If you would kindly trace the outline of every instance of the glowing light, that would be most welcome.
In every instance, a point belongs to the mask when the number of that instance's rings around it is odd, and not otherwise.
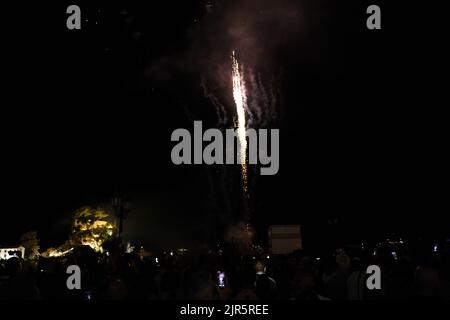
[[[94,251],[99,252],[103,252],[103,249],[100,243],[98,243],[95,239],[91,238],[93,239],[88,238],[84,238],[83,240],[82,238],[81,244],[87,246],[91,247]]]
[[[73,250],[75,248],[72,248],[65,251],[53,250],[51,250],[49,251],[48,256],[49,258],[54,257],[60,257],[64,256]]]
[[[233,93],[234,102],[235,102],[238,119],[237,120],[237,129],[238,137],[240,144],[240,154],[241,170],[243,186],[245,193],[247,193],[248,186],[247,179],[247,157],[246,153],[247,149],[246,130],[246,125],[245,110],[247,106],[247,101],[244,78],[241,72],[239,64],[237,60],[233,50],[232,57],[232,71]]]

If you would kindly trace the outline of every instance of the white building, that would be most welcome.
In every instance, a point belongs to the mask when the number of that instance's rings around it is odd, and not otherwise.
[[[19,247],[0,247],[0,260],[7,260],[13,257],[19,257],[23,259],[25,255],[25,248],[21,246],[17,246]]]
[[[269,227],[269,236],[270,250],[271,254],[288,254],[298,250],[302,250],[302,244],[301,229],[300,225],[273,225]]]

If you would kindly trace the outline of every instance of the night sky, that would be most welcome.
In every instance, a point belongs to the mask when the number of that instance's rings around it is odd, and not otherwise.
[[[159,247],[190,244],[202,240],[199,231],[205,228],[204,218],[209,209],[210,191],[206,166],[174,166],[170,159],[172,131],[177,128],[192,128],[191,118],[212,122],[215,114],[200,86],[202,76],[210,77],[215,57],[227,56],[235,39],[227,39],[220,31],[227,19],[210,19],[201,0],[132,2],[78,1],[7,5],[3,10],[2,57],[2,219],[0,223],[0,242],[16,242],[23,231],[37,229],[44,245],[58,245],[66,238],[71,212],[84,205],[110,207],[110,197],[118,191],[131,196],[133,211],[125,227],[125,238]],[[252,11],[263,16],[254,51],[247,43],[239,43],[244,59],[250,59],[265,72],[275,73],[280,94],[280,170],[277,176],[259,177],[252,196],[254,207],[252,220],[262,238],[269,224],[301,223],[310,243],[325,237],[328,218],[338,218],[349,240],[400,232],[407,234],[443,234],[448,228],[442,184],[447,180],[443,172],[447,159],[442,121],[429,107],[439,104],[434,93],[440,88],[430,80],[431,71],[439,67],[432,43],[437,34],[425,35],[399,21],[406,8],[382,1],[282,0],[278,5],[295,14],[289,18],[276,16],[266,0]],[[367,31],[365,10],[370,3],[382,7],[382,30]],[[76,3],[82,8],[82,30],[69,31],[66,27],[66,7]],[[212,13],[222,18],[233,10]]]

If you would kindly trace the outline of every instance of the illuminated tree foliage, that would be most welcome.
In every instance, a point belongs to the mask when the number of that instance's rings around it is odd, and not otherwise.
[[[40,254],[39,253],[40,248],[38,236],[36,231],[28,231],[21,236],[20,239],[21,247],[22,245],[25,249],[25,257],[28,259],[33,260],[38,258]]]
[[[60,246],[56,248],[50,248],[42,254],[42,256],[51,258],[52,257],[58,257],[63,256],[70,252],[75,248],[81,246],[88,246],[98,252],[103,252],[102,244],[112,237],[114,227],[106,219],[110,216],[107,212],[101,208],[82,207],[76,211],[73,216],[72,230],[68,240]]]
[[[69,240],[70,244],[75,247],[76,246],[87,245],[96,251],[102,251],[102,245],[106,240],[110,239],[113,233],[113,226],[106,219],[110,216],[107,212],[101,208],[84,207],[79,209],[74,213],[72,229],[72,233]]]

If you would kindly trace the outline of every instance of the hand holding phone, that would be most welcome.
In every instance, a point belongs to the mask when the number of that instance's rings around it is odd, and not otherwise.
[[[218,287],[223,288],[226,286],[226,279],[225,272],[219,271],[217,273],[217,283]]]

